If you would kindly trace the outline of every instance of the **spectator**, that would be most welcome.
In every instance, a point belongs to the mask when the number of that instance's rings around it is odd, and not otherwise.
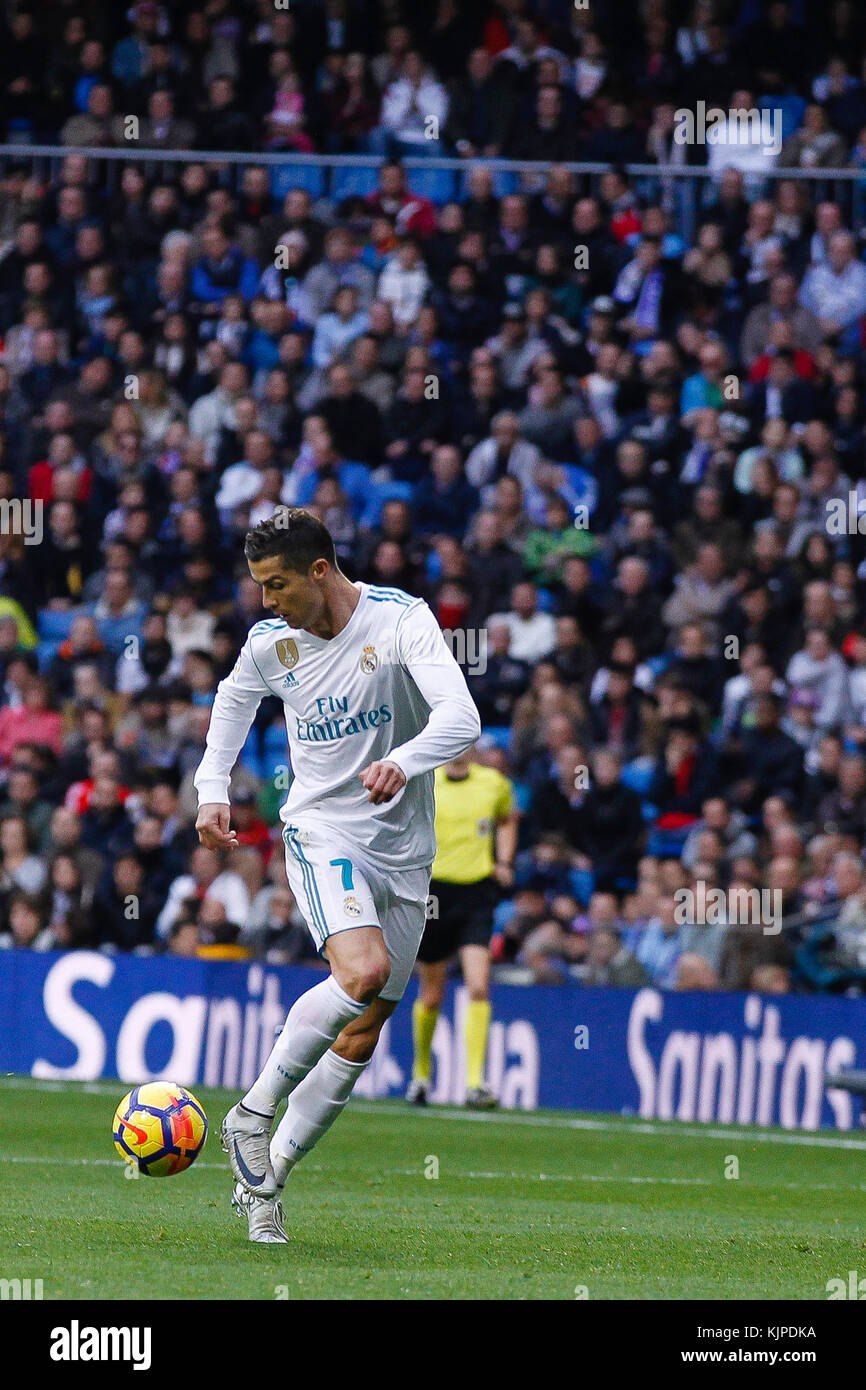
[[[199,847],[193,852],[190,862],[190,873],[180,875],[170,886],[168,897],[156,920],[156,933],[164,939],[181,915],[182,905],[189,899],[203,901],[208,898],[215,899],[222,904],[230,920],[239,923],[246,921],[250,904],[248,892],[239,874],[223,868],[217,855],[212,851]]]
[[[459,450],[451,445],[438,445],[430,456],[430,476],[420,481],[415,492],[415,525],[420,535],[442,534],[460,536],[464,530],[466,517],[477,510],[478,501],[476,492],[466,480]]]
[[[430,281],[422,259],[419,241],[414,236],[404,236],[400,242],[396,253],[387,261],[379,279],[376,298],[390,305],[397,330],[403,332],[417,320],[420,309],[430,286]]]
[[[824,337],[848,334],[866,312],[866,267],[857,259],[854,239],[848,232],[840,231],[833,234],[829,240],[827,260],[808,270],[802,284],[800,300],[804,307],[816,316]]]
[[[253,261],[243,256],[238,246],[233,244],[220,226],[211,226],[205,230],[202,238],[203,254],[193,267],[190,282],[193,299],[198,303],[200,313],[204,315],[213,314],[229,294],[238,293],[246,300],[253,299],[258,281],[258,269]]]
[[[344,229],[339,227],[331,230],[325,238],[325,258],[314,266],[301,282],[302,303],[298,310],[299,317],[309,324],[314,324],[333,304],[338,289],[345,286],[354,288],[357,294],[356,310],[361,313],[367,310],[373,297],[374,282],[371,273],[354,258],[351,239]]]
[[[513,86],[485,48],[477,47],[470,53],[464,76],[453,82],[450,93],[445,136],[462,158],[494,158],[501,155],[509,142],[516,113],[516,104]]]
[[[761,695],[755,703],[754,727],[747,730],[741,739],[742,749],[739,762],[743,776],[736,789],[740,804],[744,810],[751,811],[772,793],[784,792],[794,796],[799,795],[803,779],[803,755],[796,742],[780,728],[781,698],[773,692]]]
[[[823,729],[843,724],[848,712],[848,681],[846,665],[840,654],[834,651],[829,634],[821,628],[814,627],[807,630],[804,648],[793,655],[786,671],[786,679],[789,685],[814,695],[817,700],[815,723],[818,728]]]
[[[651,918],[639,939],[635,948],[636,959],[643,967],[653,984],[663,988],[676,988],[678,963],[681,955],[680,930],[676,917],[677,906],[673,896],[664,896],[659,899],[656,914]]]
[[[371,136],[372,146],[388,154],[435,153],[448,112],[448,96],[445,88],[425,65],[418,51],[409,50],[403,58],[399,73],[383,93],[380,129]]]
[[[511,608],[506,612],[494,614],[490,621],[498,620],[507,625],[511,636],[510,656],[530,663],[540,661],[554,650],[556,631],[554,618],[548,613],[539,611],[537,604],[537,590],[533,584],[520,582],[511,591]]]
[[[332,311],[321,316],[317,322],[312,345],[312,359],[315,366],[322,370],[327,370],[339,356],[343,355],[354,340],[368,330],[369,323],[367,314],[359,308],[358,293],[352,285],[342,285],[335,294]]]
[[[39,678],[33,678],[24,689],[22,705],[15,707],[0,708],[0,762],[7,766],[15,751],[21,744],[30,743],[44,744],[59,756],[61,749],[61,718],[59,713],[51,707],[52,699],[50,687],[46,681]]]
[[[805,168],[839,168],[843,166],[846,152],[843,138],[832,129],[826,109],[817,102],[806,105],[802,125],[783,143],[780,156],[780,164],[786,168],[800,167]]]
[[[90,909],[94,931],[100,944],[112,946],[122,950],[131,950],[152,944],[157,907],[156,896],[146,883],[143,866],[134,854],[121,854],[114,861],[111,872],[95,895]]]
[[[624,891],[624,882],[636,879],[637,863],[643,837],[643,821],[639,796],[621,782],[621,763],[616,756],[603,748],[594,755],[592,783],[586,797],[578,807],[572,822],[572,832],[577,849],[588,860],[596,890],[609,892]]]

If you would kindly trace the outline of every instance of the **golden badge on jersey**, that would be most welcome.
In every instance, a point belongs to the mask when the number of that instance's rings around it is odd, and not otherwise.
[[[299,659],[299,655],[296,643],[294,639],[280,639],[275,643],[274,650],[280,662],[286,669],[292,669]]]
[[[347,895],[344,900],[343,905],[344,914],[356,917],[361,915],[363,910],[361,905],[357,898],[352,895]]]
[[[364,647],[364,652],[360,660],[360,668],[364,673],[371,674],[375,672],[378,666],[378,658],[374,646],[370,645]]]

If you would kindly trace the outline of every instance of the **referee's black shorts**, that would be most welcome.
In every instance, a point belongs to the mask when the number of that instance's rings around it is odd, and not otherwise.
[[[493,922],[493,911],[500,897],[497,880],[491,876],[473,883],[461,884],[432,879],[430,885],[430,897],[433,901],[432,915],[427,920],[418,955],[418,961],[430,964],[440,962],[453,956],[460,948],[470,945],[488,946],[491,937]]]

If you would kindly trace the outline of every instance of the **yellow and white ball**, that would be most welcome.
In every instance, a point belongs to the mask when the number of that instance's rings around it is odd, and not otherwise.
[[[183,1171],[191,1165],[203,1147],[207,1136],[208,1122],[203,1108],[193,1095],[183,1087],[170,1082],[149,1082],[134,1088],[120,1103],[115,1113],[112,1133],[117,1151],[127,1162],[136,1165],[142,1174],[155,1177],[170,1176]]]

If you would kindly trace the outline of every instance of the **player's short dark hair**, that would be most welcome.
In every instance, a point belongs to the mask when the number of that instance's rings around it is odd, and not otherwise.
[[[307,509],[292,507],[280,507],[272,518],[262,522],[248,532],[243,550],[248,561],[257,562],[267,558],[278,557],[285,568],[306,575],[312,563],[321,558],[326,559],[334,569],[338,567],[333,538],[325,525]]]

